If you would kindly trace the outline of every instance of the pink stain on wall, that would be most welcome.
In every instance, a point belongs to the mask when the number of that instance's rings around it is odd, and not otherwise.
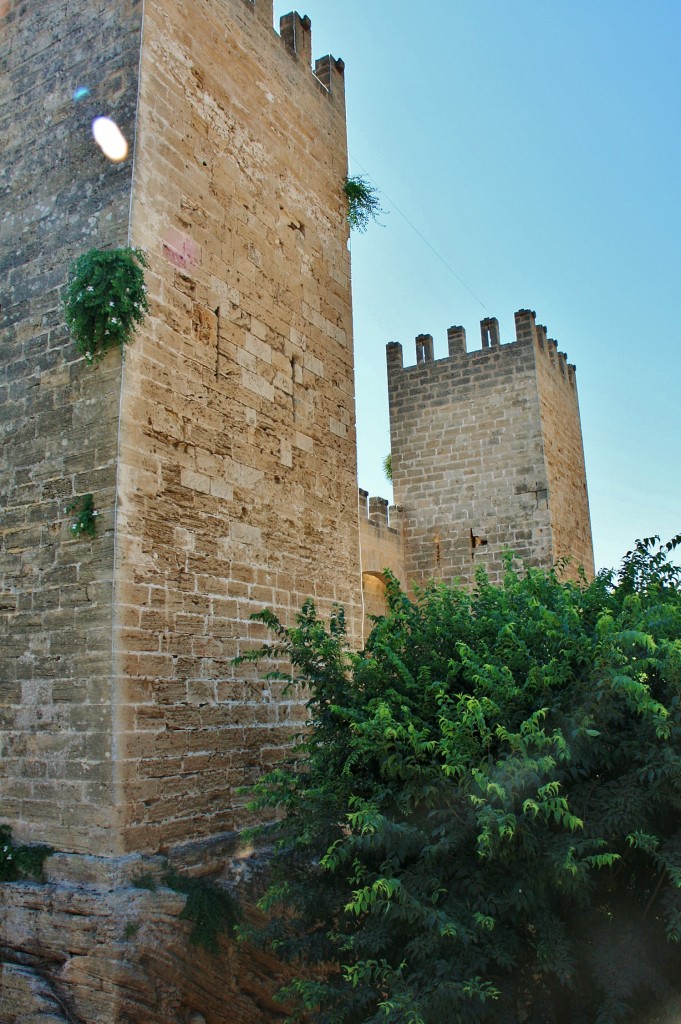
[[[163,256],[176,267],[185,268],[195,266],[201,262],[201,251],[199,246],[188,236],[174,229],[170,229],[162,245]]]

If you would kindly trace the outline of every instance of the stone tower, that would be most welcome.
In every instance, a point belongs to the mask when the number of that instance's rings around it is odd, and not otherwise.
[[[547,567],[569,557],[568,573],[576,574],[581,565],[589,577],[594,571],[589,511],[575,370],[529,309],[516,312],[516,341],[500,345],[498,321],[492,317],[481,322],[482,350],[467,352],[464,328],[452,326],[448,333],[448,357],[434,361],[432,336],[420,335],[416,340],[416,366],[403,368],[402,346],[393,342],[387,347],[392,463],[395,501],[402,538],[405,581],[421,583],[431,578],[472,580],[476,566],[483,565],[494,581],[503,573],[502,552],[511,550],[526,564]]]
[[[303,716],[301,707],[276,684],[234,667],[231,660],[263,638],[248,616],[266,606],[288,621],[308,595],[325,611],[337,600],[347,608],[351,632],[359,628],[353,352],[345,196],[347,156],[342,62],[326,56],[312,68],[310,20],[291,13],[273,31],[273,0],[78,0],[65,6],[10,0],[1,30],[5,66],[0,107],[5,149],[0,257],[3,357],[0,405],[4,435],[0,488],[7,506],[2,529],[1,821],[11,825],[17,840],[47,843],[63,853],[51,860],[50,929],[37,938],[31,922],[46,891],[7,890],[0,945],[13,949],[21,970],[6,966],[0,987],[0,1008],[41,987],[25,974],[33,963],[49,963],[54,990],[37,1009],[55,1014],[61,998],[78,1021],[186,1022],[205,1009],[186,999],[181,966],[171,971],[160,998],[151,968],[130,999],[110,893],[125,885],[130,856],[170,854],[189,841],[231,839],[248,819],[236,790],[274,761]],[[64,326],[61,299],[71,261],[86,250],[129,245],[146,250],[151,313],[123,361],[117,351],[92,368],[78,356]],[[90,123],[100,113],[113,117],[131,146],[128,159],[111,164],[92,142]],[[99,516],[94,540],[72,536],[66,506],[91,491]],[[77,881],[92,885],[100,896],[75,924],[65,892]],[[246,1020],[249,1013],[237,1004],[224,1006],[225,1020]]]

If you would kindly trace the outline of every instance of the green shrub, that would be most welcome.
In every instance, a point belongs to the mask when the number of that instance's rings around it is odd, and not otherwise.
[[[74,518],[70,525],[71,532],[76,536],[80,536],[84,535],[93,538],[96,534],[96,519],[99,514],[94,505],[94,497],[92,493],[88,493],[75,499],[67,507],[66,511],[74,516]]]
[[[351,228],[358,230],[362,233],[366,231],[371,221],[376,221],[383,211],[381,207],[377,189],[361,176],[346,177],[343,188],[348,204],[347,220]]]
[[[144,281],[143,268],[148,265],[142,249],[127,247],[110,251],[93,249],[80,256],[73,264],[64,302],[66,322],[77,348],[89,363],[100,360],[112,347],[124,347],[130,341],[136,324],[141,324],[149,308]]]
[[[273,882],[262,903],[270,919],[257,938],[306,968],[281,994],[294,1006],[293,1018],[335,1024],[425,1024],[526,1021],[530,1024],[602,1024],[635,1020],[681,985],[681,606],[678,569],[667,560],[678,539],[655,550],[653,538],[627,554],[620,576],[601,574],[589,586],[560,581],[554,573],[510,570],[499,588],[479,575],[473,593],[441,585],[427,586],[413,602],[388,578],[390,613],[377,621],[363,653],[348,653],[341,610],[324,626],[308,601],[293,628],[286,628],[268,611],[256,616],[276,633],[275,643],[241,660],[288,659],[294,668],[289,682],[309,686],[310,731],[300,738],[290,758],[257,785],[252,808],[275,810]]]

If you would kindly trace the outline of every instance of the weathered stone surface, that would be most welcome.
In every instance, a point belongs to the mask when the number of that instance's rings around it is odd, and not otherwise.
[[[530,331],[534,325],[536,341],[536,361],[549,495],[554,560],[572,558],[572,570],[582,565],[590,576],[594,573],[594,564],[581,425],[574,365],[568,364],[566,354],[558,351],[556,341],[546,338],[546,327],[530,323]]]
[[[161,885],[154,893],[134,887],[136,872],[163,876],[161,854],[199,874],[225,864],[247,893],[251,862],[219,838],[249,823],[243,788],[279,759],[305,719],[300,697],[232,660],[267,636],[251,615],[266,606],[288,623],[308,596],[325,612],[344,604],[352,643],[361,639],[351,298],[344,181],[347,171],[343,63],[326,56],[311,69],[310,21],[292,13],[272,30],[272,0],[81,0],[53,5],[10,0],[3,20],[0,134],[5,142],[0,229],[3,365],[0,371],[0,491],[7,502],[0,531],[0,813],[20,841],[48,842],[61,851],[47,862],[47,883],[0,886],[0,1022],[102,1024],[231,1024],[282,1019],[271,997],[282,968],[274,960],[225,942],[218,958],[188,946],[189,923],[178,920],[185,899]],[[361,520],[366,614],[385,607],[380,571],[387,566],[406,580],[465,574],[480,561],[497,574],[502,546],[539,565],[571,551],[586,563],[590,542],[574,374],[529,317],[521,318],[517,343],[499,347],[496,321],[483,322],[488,349],[467,355],[462,330],[450,330],[450,359],[434,363],[432,337],[418,337],[418,366],[404,370],[395,345],[389,351],[393,463],[398,511],[365,496]],[[147,250],[150,314],[123,363],[117,351],[92,368],[78,357],[65,329],[61,302],[71,260],[88,249],[130,244]],[[110,164],[91,140],[91,118],[104,112],[116,120],[132,147],[127,161]],[[100,516],[94,540],[74,539],[65,506],[91,491]]]
[[[0,264],[11,282],[3,310],[6,350],[2,491],[9,499],[3,530],[2,625],[4,632],[0,715],[4,816],[19,837],[93,855],[157,849],[236,828],[249,820],[235,791],[276,760],[305,716],[299,701],[231,660],[261,641],[266,632],[249,617],[266,606],[288,621],[308,596],[327,612],[335,601],[345,604],[352,636],[360,637],[350,273],[343,182],[348,169],[342,63],[326,58],[310,69],[310,22],[291,15],[280,36],[272,30],[270,0],[127,1],[121,4],[81,3],[42,10],[17,1],[7,14],[4,53],[9,67],[0,112],[10,142]],[[150,314],[122,365],[118,351],[91,368],[77,356],[64,328],[61,296],[71,260],[82,250],[129,243],[147,250]],[[110,164],[91,140],[92,112],[112,115],[134,148],[122,164]],[[100,514],[96,539],[73,538],[64,507],[74,495],[91,492]]]
[[[0,548],[0,676],[6,683],[0,694],[0,781],[3,820],[10,820],[25,838],[71,848],[115,849],[110,830],[115,821],[112,779],[111,622],[120,361],[110,360],[93,373],[68,342],[60,299],[72,260],[89,248],[126,245],[133,164],[111,165],[92,141],[90,126],[94,113],[107,112],[133,140],[142,7],[140,0],[94,1],[85,5],[11,3],[2,20],[0,95],[0,136],[3,140],[3,167],[0,176],[0,327],[3,357],[0,369],[0,490],[3,500]],[[94,491],[100,516],[98,535],[93,541],[72,538],[66,508],[75,495]],[[76,87],[88,87],[88,95],[75,102]]]
[[[132,239],[148,249],[151,315],[126,359],[122,399],[114,645],[121,707],[116,725],[125,848],[147,850],[237,827],[248,819],[235,792],[280,756],[293,728],[300,728],[304,713],[294,698],[230,661],[266,635],[248,617],[266,605],[288,621],[309,595],[326,611],[335,600],[345,604],[354,633],[359,625],[352,329],[343,183],[347,162],[342,74],[332,65],[329,91],[321,86],[307,60],[308,27],[297,55],[255,17],[251,3],[204,0],[190,7],[178,0],[156,0],[145,5],[135,185],[131,213]]]
[[[432,338],[423,334],[416,339],[417,365],[404,368],[400,344],[388,345],[388,371],[394,499],[401,510],[405,583],[422,583],[431,578],[472,580],[477,566],[484,566],[494,581],[503,575],[502,552],[509,549],[526,564],[548,567],[566,556],[574,559],[568,570],[576,575],[579,565],[593,575],[591,532],[574,367],[569,367],[529,310],[516,313],[517,341],[501,345],[496,319],[482,321],[483,349],[467,353],[463,328],[449,329],[449,357],[434,361]]]
[[[3,912],[0,916],[0,1023],[5,1024],[55,1024],[182,1024],[201,1019],[207,1024],[284,1020],[285,1013],[271,998],[285,976],[282,966],[271,957],[223,938],[217,956],[189,943],[191,923],[179,919],[186,898],[162,885],[164,866],[157,858],[90,858],[64,855],[47,862],[48,882],[44,884],[17,883],[2,885]],[[153,892],[134,886],[129,879],[144,875],[158,878],[158,888]]]
[[[49,981],[42,975],[39,968],[5,962],[0,964],[0,1020],[9,1024],[69,1024],[68,1011],[61,1004]]]
[[[183,899],[170,892],[143,893],[130,885],[126,851],[156,852],[249,823],[239,791],[279,758],[305,714],[296,696],[231,662],[266,636],[249,615],[267,606],[289,622],[308,595],[326,612],[336,600],[345,604],[352,636],[360,636],[352,323],[344,180],[347,170],[343,65],[328,56],[310,68],[310,21],[291,15],[279,36],[272,28],[272,0],[128,0],[39,5],[14,0],[3,20],[0,126],[5,144],[0,255],[4,354],[0,379],[1,491],[8,501],[2,528],[0,739],[3,817],[18,840],[48,843],[64,853],[51,859],[47,886],[2,886],[1,942],[6,949],[2,1012],[25,1015],[55,1014],[96,1024],[279,1019],[262,979],[276,970],[271,962],[227,948],[219,962],[186,947],[187,926],[176,923]],[[83,250],[130,244],[147,250],[150,314],[123,364],[117,351],[92,368],[78,357],[65,329],[61,301],[70,263]],[[127,161],[110,164],[91,140],[91,118],[104,112],[116,120],[132,147]],[[73,496],[89,492],[100,515],[95,540],[73,539],[65,509]]]

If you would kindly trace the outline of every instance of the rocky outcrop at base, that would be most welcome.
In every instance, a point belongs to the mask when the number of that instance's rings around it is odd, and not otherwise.
[[[189,943],[193,923],[180,919],[187,898],[161,882],[168,863],[161,858],[133,856],[114,859],[58,854],[45,861],[46,882],[17,882],[0,885],[0,1024],[255,1024],[283,1022],[285,1014],[272,996],[284,979],[284,968],[272,957],[222,936],[215,954]],[[139,884],[156,885],[153,891]]]

